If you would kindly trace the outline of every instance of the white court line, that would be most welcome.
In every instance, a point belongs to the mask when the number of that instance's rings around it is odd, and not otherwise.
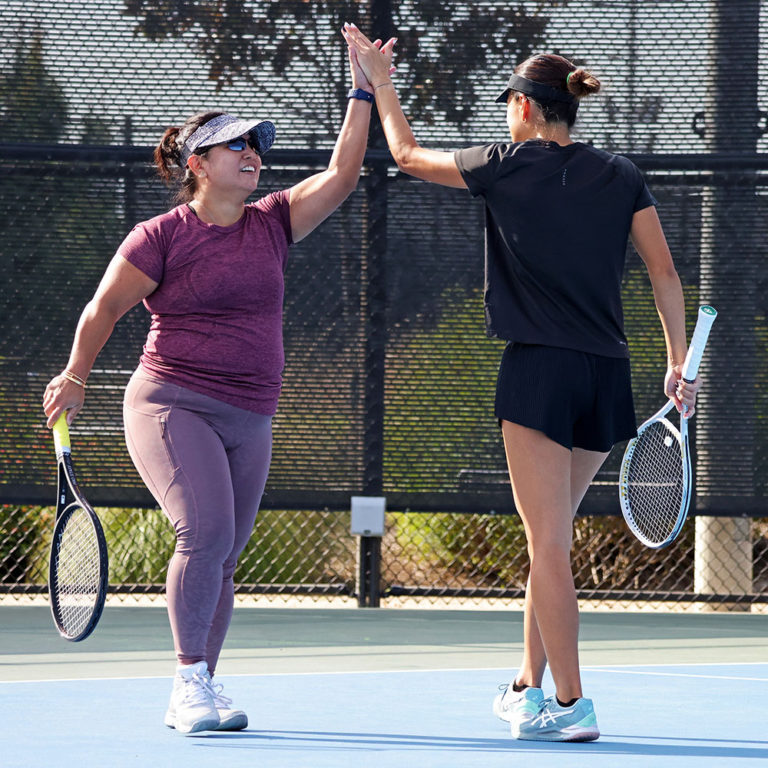
[[[585,668],[581,671],[591,671],[595,672],[604,671],[619,674],[654,676],[679,677],[715,680],[732,680],[749,681],[768,682],[768,678],[745,677],[724,675],[713,675],[665,672],[658,672],[643,670],[611,669],[605,668],[591,668]]]
[[[509,668],[446,668],[424,669],[397,669],[334,671],[283,672],[263,673],[233,673],[216,675],[216,679],[281,677],[294,676],[330,676],[341,675],[390,674],[452,672],[496,671],[509,674]],[[139,676],[95,677],[59,678],[20,680],[0,680],[0,685],[46,683],[69,682],[114,681],[127,680],[172,680],[174,675]]]
[[[768,682],[768,678],[708,675],[698,675],[686,673],[660,672],[649,672],[643,667],[701,667],[768,666],[768,662],[717,662],[709,663],[626,665],[611,665],[582,667],[582,672],[611,672],[621,674],[650,675],[712,679],[726,679],[750,681]],[[508,675],[514,667],[500,667],[481,668],[473,667],[468,668],[400,669],[336,671],[289,672],[228,674],[217,675],[218,679],[304,676],[364,675],[369,674],[420,674],[440,672],[498,672]],[[0,685],[69,682],[113,681],[128,680],[173,680],[172,675],[62,678],[19,680],[0,680]],[[637,669],[625,669],[628,665]]]

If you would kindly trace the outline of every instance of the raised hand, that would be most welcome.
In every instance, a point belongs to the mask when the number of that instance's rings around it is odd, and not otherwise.
[[[359,64],[355,50],[348,46],[348,56],[352,80],[352,87],[356,89],[363,89],[373,94],[373,87],[369,82],[364,72]]]
[[[350,62],[354,56],[355,66],[360,68],[371,88],[390,82],[390,76],[396,69],[392,64],[393,50],[397,38],[391,38],[383,46],[380,40],[370,41],[354,24],[345,24],[342,31],[350,50]]]

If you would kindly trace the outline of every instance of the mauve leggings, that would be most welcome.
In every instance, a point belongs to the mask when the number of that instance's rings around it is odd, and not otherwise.
[[[124,419],[127,448],[142,478],[174,527],[177,544],[167,572],[167,605],[178,660],[187,664],[205,660],[213,674],[231,619],[234,602],[233,575],[238,557],[250,537],[267,477],[271,455],[271,417],[253,413],[145,374],[141,369],[134,373],[125,391]]]

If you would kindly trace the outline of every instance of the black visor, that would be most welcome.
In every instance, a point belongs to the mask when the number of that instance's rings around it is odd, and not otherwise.
[[[506,103],[510,92],[520,92],[531,97],[536,101],[545,103],[554,101],[559,102],[572,103],[576,99],[570,92],[539,83],[520,76],[513,74],[509,79],[507,87],[499,97],[494,101],[497,103]]]

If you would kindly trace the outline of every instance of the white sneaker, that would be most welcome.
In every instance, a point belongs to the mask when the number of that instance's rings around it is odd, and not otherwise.
[[[192,665],[180,665],[177,669],[170,701],[164,720],[165,725],[185,734],[194,733],[205,730],[214,730],[220,725],[220,717],[214,701],[215,695],[205,660]]]
[[[231,699],[223,695],[223,688],[222,684],[213,684],[214,704],[220,717],[220,723],[215,730],[228,731],[236,731],[245,729],[248,724],[248,719],[246,713],[241,710],[233,709]]]
[[[523,691],[515,692],[511,684],[507,686],[500,686],[502,692],[495,697],[493,704],[493,712],[499,718],[510,723],[512,735],[517,737],[521,726],[527,723],[536,716],[544,699],[542,688],[526,687]]]

